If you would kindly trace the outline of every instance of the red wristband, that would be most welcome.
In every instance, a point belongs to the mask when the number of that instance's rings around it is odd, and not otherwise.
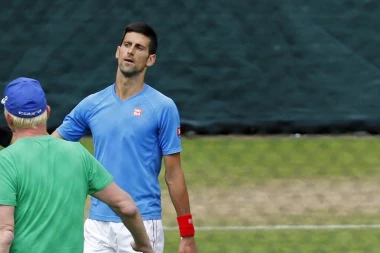
[[[194,226],[191,214],[186,214],[177,217],[177,220],[181,237],[185,237],[194,236],[195,232]]]

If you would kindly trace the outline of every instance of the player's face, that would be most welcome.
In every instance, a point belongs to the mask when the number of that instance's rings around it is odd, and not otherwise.
[[[149,55],[149,49],[150,39],[144,35],[134,32],[130,32],[125,35],[122,45],[118,46],[116,53],[116,57],[118,60],[118,65],[119,69],[124,76],[129,77],[135,76],[142,72],[149,66],[153,65],[155,60],[156,55]]]

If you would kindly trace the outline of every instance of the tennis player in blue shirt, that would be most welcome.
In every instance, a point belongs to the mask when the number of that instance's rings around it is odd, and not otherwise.
[[[165,167],[165,178],[171,199],[177,214],[177,219],[181,238],[178,252],[185,253],[196,253],[197,249],[194,237],[195,232],[190,209],[189,198],[180,159],[181,146],[179,113],[173,100],[161,93],[144,82],[144,77],[148,68],[154,64],[156,59],[157,39],[155,31],[148,25],[144,23],[135,22],[128,25],[125,30],[121,42],[116,51],[116,57],[118,64],[115,83],[98,92],[83,99],[65,118],[61,126],[57,128],[53,135],[71,141],[77,141],[91,131],[93,138],[95,156],[106,169],[113,175],[115,182],[132,196],[140,211],[152,245],[156,253],[163,253],[164,247],[164,237],[162,221],[161,192],[158,178],[163,160]],[[130,253],[134,252],[129,244],[133,238],[120,219],[106,204],[92,197],[92,203],[89,216],[85,223],[85,238],[84,253],[106,253],[111,252]]]

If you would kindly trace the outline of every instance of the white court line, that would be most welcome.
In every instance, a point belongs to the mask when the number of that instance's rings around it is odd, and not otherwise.
[[[222,231],[231,230],[312,230],[335,229],[353,229],[380,228],[380,224],[376,224],[372,225],[284,225],[262,226],[207,226],[195,227],[195,230],[202,231],[209,231],[224,230]],[[164,230],[178,230],[178,227],[168,227],[164,226]]]

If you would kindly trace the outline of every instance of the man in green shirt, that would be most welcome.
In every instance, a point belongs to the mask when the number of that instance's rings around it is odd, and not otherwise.
[[[13,132],[13,144],[0,152],[0,253],[45,253],[49,252],[60,253],[83,253],[83,231],[84,207],[87,195],[89,194],[108,204],[120,217],[127,228],[131,231],[134,238],[133,249],[139,252],[153,253],[140,213],[130,195],[119,188],[113,181],[112,177],[88,151],[79,143],[65,141],[49,135],[46,129],[46,123],[50,113],[50,108],[46,102],[45,94],[38,81],[30,78],[17,78],[7,85],[2,102],[5,107],[4,113],[6,121]]]

